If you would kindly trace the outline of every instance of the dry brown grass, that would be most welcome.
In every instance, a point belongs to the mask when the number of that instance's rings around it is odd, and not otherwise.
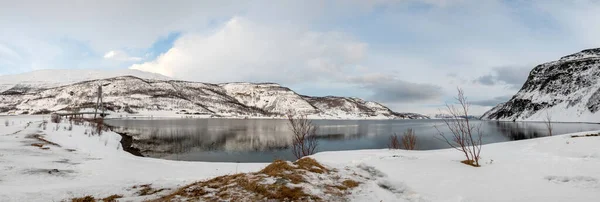
[[[298,184],[307,182],[304,176],[308,173],[313,173],[321,176],[328,175],[331,171],[313,159],[305,157],[293,163],[281,160],[277,160],[270,164],[260,171],[253,173],[248,173],[220,176],[204,181],[194,183],[183,187],[168,195],[153,201],[181,201],[192,200],[215,201],[262,201],[266,200],[281,201],[323,201],[320,197],[311,195],[307,193],[301,187],[289,186],[286,183]],[[328,190],[338,196],[342,197],[345,190],[356,187],[358,183],[351,180],[346,180],[340,184],[328,186],[333,187],[339,186],[337,191],[333,190]]]
[[[99,201],[93,197],[89,195],[87,196],[77,198],[73,198],[72,197],[71,202],[94,202]],[[124,197],[122,195],[118,195],[114,194],[114,195],[109,196],[99,200],[103,202],[116,202],[116,198],[117,199]]]
[[[291,165],[286,161],[278,160],[277,160],[270,164],[262,170],[257,173],[263,174],[274,177],[277,177],[288,180],[295,184],[305,182],[305,180],[302,175],[301,171],[300,171],[295,167]]]
[[[198,182],[184,187],[171,194],[153,201],[171,201],[179,197],[183,197],[187,199],[195,200],[220,201],[225,200],[236,201],[243,199],[254,201],[266,198],[268,199],[280,201],[294,201],[306,199],[318,199],[318,197],[311,196],[307,194],[300,188],[290,188],[281,184],[265,184],[260,182],[266,177],[257,176],[250,174],[236,174],[217,177],[207,181]]]
[[[162,191],[166,189],[158,189],[152,188],[151,184],[143,184],[145,185],[141,185],[132,187],[133,188],[140,188],[140,190],[136,193],[140,196],[152,195]]]
[[[329,170],[312,158],[303,158],[293,163],[296,165],[300,168],[311,172],[318,173],[322,173],[329,172]]]
[[[123,197],[122,195],[118,195],[114,194],[114,195],[109,196],[102,199],[103,202],[114,202],[118,201],[117,200],[115,200]]]
[[[357,182],[353,180],[346,180],[342,182],[343,185],[348,188],[354,188],[359,186],[359,182]]]
[[[473,160],[464,160],[462,161],[461,162],[461,163],[475,167],[480,167],[480,165],[476,164],[477,163]]]
[[[72,197],[71,202],[96,202],[96,199],[94,197],[87,195],[89,196],[86,196],[78,198],[73,198]]]

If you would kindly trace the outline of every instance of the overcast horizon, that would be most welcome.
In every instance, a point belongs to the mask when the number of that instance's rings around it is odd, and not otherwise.
[[[339,0],[317,1],[145,1],[137,0],[123,1],[109,0],[100,2],[78,1],[0,1],[0,75],[18,74],[44,69],[101,69],[105,70],[134,69],[162,74],[177,79],[212,83],[235,82],[276,82],[301,94],[316,96],[350,96],[379,102],[398,112],[435,113],[455,96],[457,87],[462,87],[474,105],[471,113],[479,115],[499,103],[506,101],[519,90],[533,67],[585,49],[600,47],[600,26],[593,26],[600,17],[600,2],[593,0],[566,1],[554,0],[478,0],[401,0],[345,1]]]

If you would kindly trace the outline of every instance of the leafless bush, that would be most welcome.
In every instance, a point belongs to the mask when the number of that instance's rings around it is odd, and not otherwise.
[[[548,131],[548,135],[551,136],[553,135],[552,120],[552,115],[550,113],[546,112],[546,116],[545,117],[544,122]]]
[[[402,137],[402,144],[405,150],[412,150],[416,149],[416,137],[413,130],[410,127],[404,134]]]
[[[43,120],[42,124],[41,125],[43,130],[46,130],[47,128],[47,122],[48,124],[47,120]]]
[[[52,114],[51,117],[51,122],[54,123],[60,123],[62,118],[60,115],[56,114]]]
[[[311,120],[307,119],[307,117],[303,115],[299,116],[295,116],[291,115],[287,115],[288,119],[289,126],[293,134],[292,143],[292,151],[296,158],[299,159],[305,156],[314,154],[318,145],[318,140],[316,135],[316,131],[317,127],[313,124]]]
[[[456,99],[458,102],[458,107],[447,104],[446,107],[446,111],[451,117],[443,120],[445,124],[451,132],[453,134],[449,140],[436,126],[440,139],[444,141],[453,148],[463,153],[467,159],[463,163],[477,167],[480,166],[479,162],[482,145],[482,133],[480,129],[481,124],[473,125],[469,120],[469,110],[470,104],[467,100],[462,89],[458,88],[458,95]]]
[[[401,149],[401,145],[397,134],[393,134],[395,135],[391,135],[389,139],[388,148],[391,149]]]

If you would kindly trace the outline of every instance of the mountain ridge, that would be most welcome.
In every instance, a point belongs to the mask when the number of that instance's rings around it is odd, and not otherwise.
[[[568,122],[598,122],[600,115],[598,112],[600,108],[600,48],[588,49],[562,57],[558,60],[545,63],[538,65],[531,70],[527,80],[519,91],[509,101],[500,104],[485,113],[481,118],[489,120],[518,121],[543,121],[550,117],[553,121]]]
[[[63,85],[50,85],[46,87],[38,85],[31,86],[17,83],[8,89],[0,90],[0,114],[34,114],[74,110],[72,109],[92,110],[95,102],[96,87],[103,84],[103,95],[105,107],[111,112],[118,115],[151,114],[160,116],[161,112],[168,112],[172,115],[201,115],[213,117],[246,117],[283,118],[286,113],[293,113],[306,115],[312,118],[339,119],[388,119],[429,118],[426,116],[414,113],[402,113],[394,112],[381,104],[356,98],[349,98],[332,96],[320,97],[301,95],[288,88],[276,83],[258,83],[240,82],[215,84],[177,80],[147,79],[131,75],[82,81]]]

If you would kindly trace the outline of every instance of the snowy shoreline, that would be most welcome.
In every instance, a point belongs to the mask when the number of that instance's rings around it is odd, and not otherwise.
[[[482,167],[475,168],[459,163],[463,156],[452,149],[421,151],[391,150],[387,149],[323,152],[311,156],[326,166],[351,172],[364,172],[368,170],[374,174],[370,180],[362,182],[349,198],[353,201],[567,201],[594,201],[600,196],[600,137],[571,138],[571,135],[580,135],[600,132],[590,131],[543,138],[489,144],[484,146],[482,152]],[[187,162],[137,157],[123,151],[120,142],[121,136],[113,132],[104,132],[100,135],[90,135],[87,127],[76,125],[69,131],[67,123],[48,123],[45,130],[41,127],[43,119],[50,121],[48,117],[32,116],[0,116],[0,170],[0,201],[59,201],[89,195],[96,197],[104,197],[115,194],[123,195],[127,201],[141,201],[163,195],[189,183],[223,175],[259,171],[267,163],[229,163]],[[167,189],[154,195],[138,196],[134,185],[150,184],[154,187]],[[41,147],[31,145],[40,142],[31,136],[35,135],[61,146],[47,144]]]

